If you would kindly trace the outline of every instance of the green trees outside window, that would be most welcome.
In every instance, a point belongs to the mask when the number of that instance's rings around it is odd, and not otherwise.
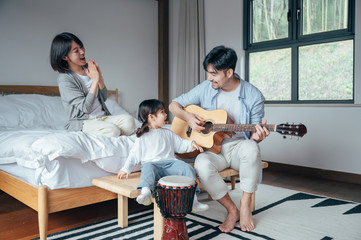
[[[261,90],[269,103],[353,103],[354,95],[354,8],[355,4],[354,0],[244,0],[244,48],[246,52],[246,79]]]

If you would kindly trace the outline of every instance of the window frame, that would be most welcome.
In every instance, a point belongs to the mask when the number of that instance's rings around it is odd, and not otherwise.
[[[243,47],[245,51],[245,80],[249,82],[249,76],[250,72],[249,65],[249,57],[251,53],[273,50],[288,48],[291,48],[291,100],[273,100],[267,101],[264,103],[273,104],[318,104],[322,103],[353,104],[355,100],[355,51],[353,51],[353,87],[352,100],[298,100],[298,90],[299,86],[298,82],[299,60],[299,47],[304,47],[304,46],[348,40],[353,40],[353,47],[355,50],[355,0],[348,0],[348,18],[347,29],[336,30],[320,33],[301,35],[302,19],[302,6],[303,0],[288,0],[289,4],[288,19],[289,23],[289,34],[288,38],[252,43],[251,38],[252,40],[252,13],[251,9],[253,0],[244,0],[244,18]],[[299,9],[299,19],[297,19],[297,12]]]

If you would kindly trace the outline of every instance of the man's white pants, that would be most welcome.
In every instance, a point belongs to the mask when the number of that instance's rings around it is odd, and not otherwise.
[[[82,131],[87,133],[91,133],[104,136],[111,137],[117,137],[121,135],[125,135],[128,136],[134,133],[135,129],[135,123],[134,119],[131,115],[123,114],[121,115],[117,115],[103,116],[92,119],[86,120],[83,121],[83,126]]]
[[[260,172],[262,169],[259,146],[254,140],[237,140],[235,141],[229,142],[222,144],[221,151],[218,155],[210,151],[207,151],[198,155],[195,161],[194,167],[203,187],[207,190],[208,194],[215,200],[219,200],[227,194],[228,190],[227,186],[222,177],[217,173],[227,168],[232,168],[239,171],[240,181],[240,188],[245,192],[252,193],[256,191],[259,182]]]

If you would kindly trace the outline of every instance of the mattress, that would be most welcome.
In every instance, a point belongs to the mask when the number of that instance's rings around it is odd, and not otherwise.
[[[0,170],[8,173],[34,186],[38,186],[45,185],[50,189],[69,188],[76,188],[92,186],[92,179],[106,176],[113,175],[113,173],[108,172],[98,167],[95,163],[91,162],[83,163],[79,160],[74,160],[65,159],[61,160],[54,161],[54,166],[50,172],[45,169],[47,168],[41,168],[33,169],[21,166],[15,163],[5,164],[0,164]]]

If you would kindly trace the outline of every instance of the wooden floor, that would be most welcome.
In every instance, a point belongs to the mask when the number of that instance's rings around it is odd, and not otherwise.
[[[262,183],[275,186],[316,194],[342,199],[358,202],[361,202],[361,185],[320,179],[294,174],[290,174],[270,169],[264,169],[263,174],[263,179]],[[0,239],[30,239],[38,237],[38,231],[37,212],[4,193],[0,191]],[[49,233],[53,233],[114,217],[116,217],[117,201],[112,199],[111,201],[106,202],[55,213],[49,215]],[[143,208],[131,199],[129,202],[129,211],[133,212]]]

